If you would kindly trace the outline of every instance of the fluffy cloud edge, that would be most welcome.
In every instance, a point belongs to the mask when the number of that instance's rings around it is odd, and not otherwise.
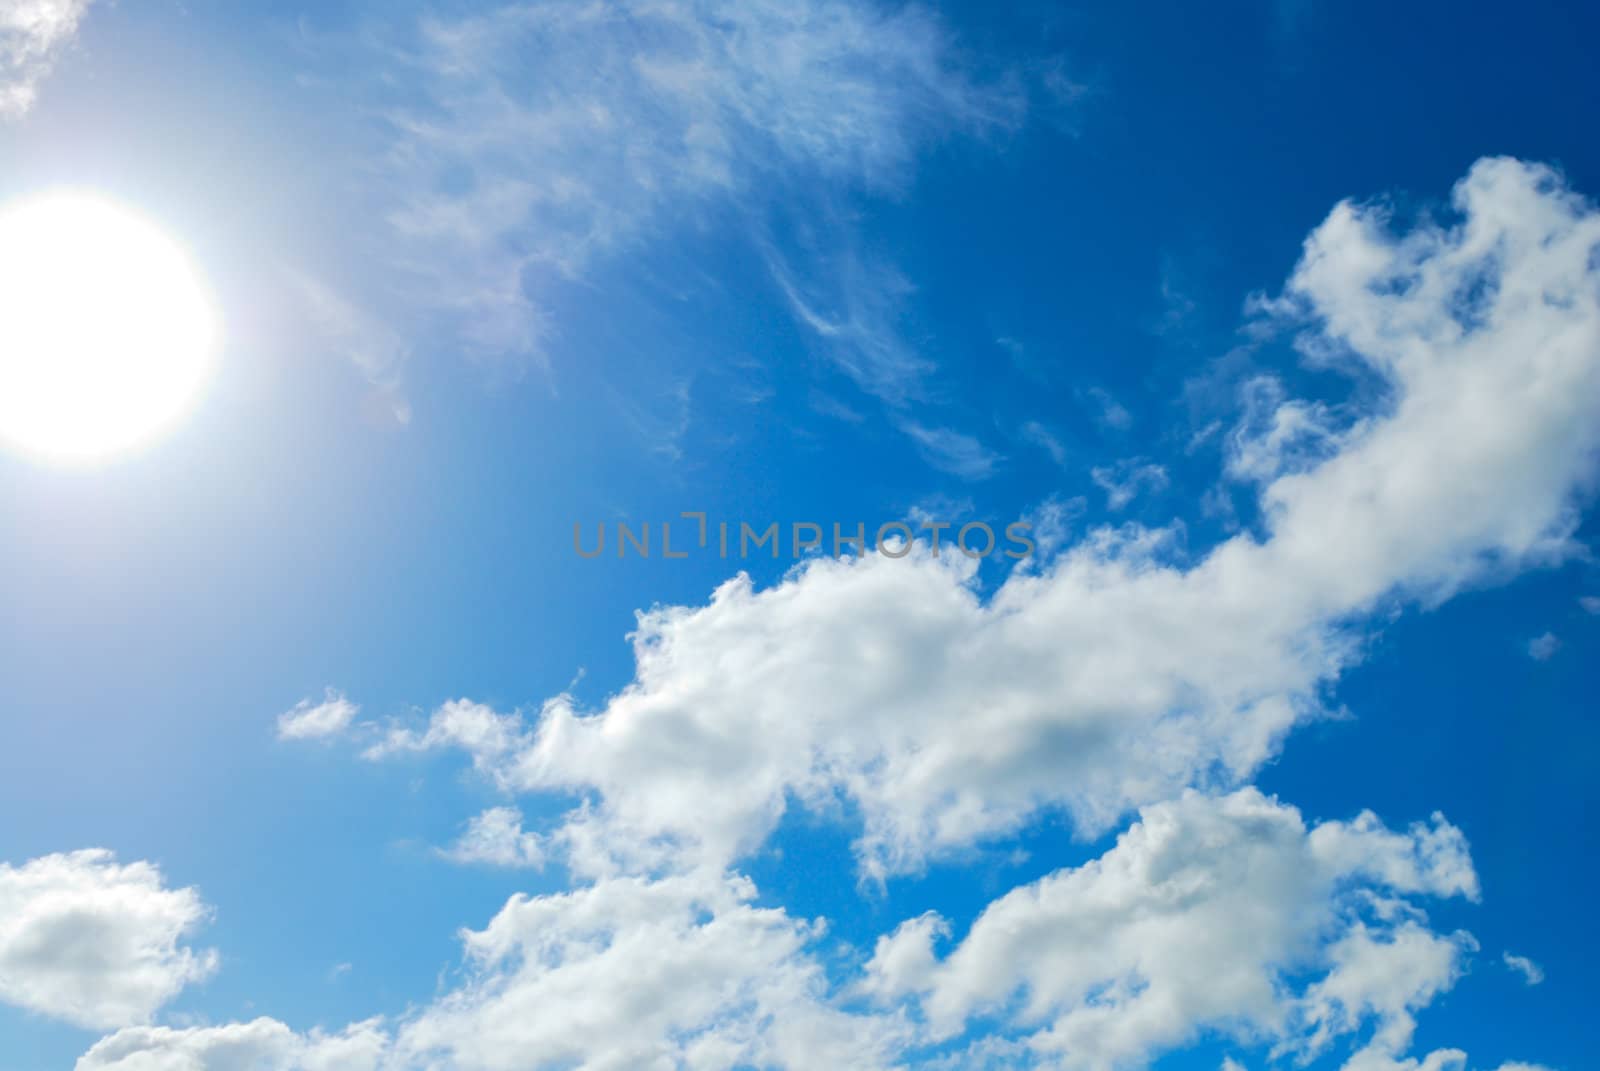
[[[38,857],[19,866],[0,862],[0,1001],[92,1030],[144,1023],[188,985],[205,981],[216,971],[220,959],[214,950],[195,950],[184,943],[210,916],[196,888],[169,888],[159,867],[149,862],[118,863],[112,853],[101,848]]]

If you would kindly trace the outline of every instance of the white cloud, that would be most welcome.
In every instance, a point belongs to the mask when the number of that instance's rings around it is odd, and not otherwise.
[[[363,754],[369,760],[379,760],[397,753],[425,751],[445,747],[458,747],[472,754],[480,772],[491,772],[495,763],[511,753],[520,739],[520,721],[515,715],[500,715],[483,705],[462,699],[448,701],[435,711],[425,732],[421,733],[403,729],[393,731]]]
[[[17,867],[0,862],[0,1001],[87,1028],[112,1028],[145,1021],[188,984],[205,980],[217,967],[216,953],[188,948],[182,942],[207,919],[208,911],[194,888],[168,889],[157,866],[143,861],[119,866],[107,850],[85,850],[41,857]]]
[[[863,414],[828,394],[813,390],[809,399],[811,407],[820,414],[851,424],[860,424],[865,418]]]
[[[1308,828],[1296,811],[1250,789],[1219,798],[1195,793],[1152,807],[1102,857],[1014,890],[990,905],[951,952],[938,954],[952,927],[932,913],[911,920],[883,939],[853,983],[832,982],[817,949],[827,927],[759,904],[754,886],[741,876],[691,869],[656,877],[612,873],[566,893],[514,897],[480,930],[463,932],[466,962],[458,983],[396,1022],[367,1021],[334,1033],[299,1034],[273,1020],[190,1029],[128,1028],[95,1044],[76,1071],[501,1071],[764,1067],[779,1071],[906,1067],[1095,1069],[1135,1066],[1193,1037],[1219,1033],[1278,1056],[1316,1056],[1372,1027],[1371,1039],[1348,1067],[1405,1071],[1456,1066],[1434,1054],[1421,1064],[1398,1062],[1409,1045],[1413,1014],[1456,981],[1474,944],[1468,935],[1432,933],[1418,902],[1429,897],[1476,896],[1477,885],[1464,837],[1438,815],[1403,832],[1387,830],[1371,814]],[[999,1015],[1001,1029],[982,1028],[939,1057],[929,1049],[983,1015]],[[606,832],[589,814],[564,831],[574,856],[583,837]]]
[[[344,694],[330,687],[320,703],[305,698],[277,718],[277,735],[280,740],[320,739],[342,734],[349,726],[361,708],[347,699]]]
[[[1467,1053],[1456,1049],[1437,1050],[1421,1058],[1400,1058],[1381,1045],[1375,1044],[1363,1049],[1342,1066],[1342,1071],[1466,1071]],[[1547,1067],[1519,1062],[1501,1064],[1496,1071],[1551,1071]],[[1245,1071],[1244,1066],[1230,1059],[1225,1061],[1223,1071]]]
[[[751,903],[755,889],[742,879],[683,875],[661,880],[614,878],[566,894],[513,898],[485,929],[464,935],[474,978],[426,1009],[399,1031],[398,1046],[409,1058],[426,1067],[432,1059],[465,1071],[507,1071],[551,1067],[588,1071],[641,1067],[885,1068],[903,1031],[895,1018],[851,1016],[826,1002],[827,979],[805,950],[821,929]]]
[[[382,205],[376,244],[387,249],[403,307],[425,311],[472,355],[547,360],[546,346],[561,333],[551,294],[575,279],[594,285],[608,266],[660,277],[698,277],[662,239],[728,225],[751,237],[810,344],[861,389],[896,407],[921,399],[935,365],[902,330],[913,285],[893,263],[860,247],[855,196],[903,188],[920,151],[953,134],[984,137],[1018,128],[1028,110],[1030,84],[1042,99],[1061,98],[1069,86],[1057,61],[980,77],[938,14],[918,3],[863,4],[848,0],[569,0],[510,4],[487,11],[431,15],[399,31],[361,37],[361,48],[375,50],[386,75],[354,91],[370,95],[381,150],[360,166],[377,177],[372,203]],[[398,397],[399,337],[325,292],[313,295],[313,314],[380,387]],[[341,48],[326,60],[350,68],[349,51]],[[397,104],[392,87],[402,82],[410,92]],[[980,454],[954,462],[970,472]],[[370,131],[352,139],[371,145]]]
[[[1106,492],[1108,507],[1114,511],[1120,511],[1128,505],[1143,491],[1159,492],[1168,486],[1169,480],[1166,470],[1162,466],[1139,459],[1126,459],[1113,465],[1096,467],[1091,470],[1091,477],[1094,483]]]
[[[522,813],[514,807],[495,807],[487,810],[472,818],[460,838],[449,848],[442,851],[442,855],[454,862],[512,868],[541,866],[544,860],[544,851],[539,835],[522,830]]]
[[[1553,632],[1546,632],[1528,641],[1527,648],[1528,655],[1536,661],[1548,661],[1560,650],[1561,641]]]
[[[1228,440],[1227,473],[1237,479],[1268,483],[1290,471],[1305,471],[1329,456],[1338,447],[1338,433],[1334,415],[1326,404],[1289,399],[1281,382],[1271,376],[1259,376],[1245,383],[1241,392],[1244,413]]]
[[[917,445],[924,458],[933,466],[965,480],[977,481],[989,478],[1003,459],[974,437],[947,428],[929,427],[907,421],[900,426]]]
[[[893,410],[893,423],[914,442],[928,464],[966,480],[982,480],[992,475],[1003,458],[970,434],[916,420],[913,407],[929,398],[937,364],[909,339],[913,333],[907,323],[915,287],[897,268],[859,252],[851,223],[840,221],[841,209],[826,203],[820,208],[795,213],[814,217],[784,249],[768,238],[761,243],[768,268],[797,322],[809,331],[820,352],[860,390],[875,397]]]
[[[1019,429],[1023,438],[1044,450],[1055,464],[1065,467],[1069,456],[1066,448],[1059,438],[1039,421],[1028,421]]]
[[[1342,1066],[1342,1071],[1467,1071],[1468,1054],[1458,1049],[1444,1049],[1436,1050],[1420,1058],[1408,1058],[1396,1052],[1392,1046],[1382,1041],[1376,1041],[1355,1055]],[[1519,1062],[1501,1064],[1497,1071],[1551,1071],[1545,1067]]]
[[[1120,431],[1127,429],[1133,425],[1133,417],[1130,411],[1105,389],[1098,387],[1090,387],[1083,393],[1093,404],[1094,414],[1098,422],[1108,429]]]
[[[1464,958],[1479,947],[1469,934],[1459,933],[1447,937],[1436,934],[1412,918],[1377,932],[1361,921],[1324,952],[1331,965],[1327,975],[1310,987],[1304,999],[1304,1012],[1313,1031],[1302,1046],[1314,1054],[1325,1050],[1333,1038],[1353,1034],[1369,1021],[1375,1024],[1372,1040],[1351,1061],[1358,1064],[1366,1053],[1376,1052],[1395,1057],[1409,1050],[1415,1027],[1413,1012],[1430,1004],[1438,994],[1452,987],[1462,970]]]
[[[1507,967],[1521,976],[1528,986],[1539,986],[1545,979],[1544,971],[1539,965],[1529,958],[1506,951],[1503,955],[1503,961]]]
[[[299,299],[306,315],[324,344],[356,367],[372,386],[375,398],[395,422],[404,425],[411,421],[411,409],[402,389],[402,373],[409,356],[409,347],[398,331],[378,320],[319,280],[303,274],[291,274],[289,278],[290,289]]]
[[[901,322],[914,287],[898,269],[861,256],[844,235],[847,229],[836,225],[825,249],[802,249],[786,255],[770,242],[764,244],[767,266],[797,321],[815,335],[826,355],[858,388],[893,406],[902,406],[922,398],[936,365],[905,340]]]
[[[997,1015],[1045,1065],[1062,1071],[1141,1066],[1211,1029],[1253,1043],[1276,1039],[1278,1051],[1312,1055],[1367,1023],[1400,1024],[1454,981],[1472,944],[1468,936],[1431,933],[1411,899],[1474,894],[1477,884],[1463,837],[1440,818],[1400,834],[1386,830],[1371,816],[1307,828],[1298,812],[1248,788],[1223,798],[1189,793],[1179,800],[1150,807],[1104,856],[1013,891],[988,906],[957,946],[941,959],[932,945],[949,927],[934,915],[913,920],[880,941],[867,970],[866,990],[890,1005],[910,997],[923,1014],[930,1043],[959,1037],[975,1016]]]
[[[1600,615],[1600,596],[1584,596],[1579,599],[1580,607],[1586,612],[1592,615]]]
[[[529,717],[455,699],[420,727],[392,727],[368,756],[460,748],[481,774],[507,792],[576,792],[583,801],[545,836],[505,808],[486,841],[558,855],[583,886],[559,895],[514,898],[483,931],[467,934],[467,980],[392,1029],[394,1061],[494,1070],[530,1066],[889,1066],[929,1039],[951,1038],[990,1015],[1007,1027],[973,1047],[985,1066],[1087,1068],[1138,1061],[1216,1031],[1297,1059],[1359,1043],[1346,1071],[1445,1071],[1466,1061],[1455,1049],[1410,1057],[1415,1014],[1455,981],[1474,945],[1469,935],[1434,933],[1419,905],[1425,897],[1478,895],[1463,836],[1441,818],[1396,833],[1369,816],[1307,828],[1296,811],[1236,786],[1272,755],[1294,723],[1320,713],[1325,689],[1359,653],[1362,616],[1406,602],[1431,603],[1569,552],[1577,491],[1592,474],[1600,399],[1600,221],[1539,168],[1486,160],[1457,189],[1462,225],[1389,235],[1376,210],[1341,204],[1314,234],[1274,314],[1299,317],[1308,354],[1361,361],[1390,387],[1381,410],[1316,422],[1315,448],[1295,453],[1303,434],[1270,436],[1247,473],[1260,492],[1263,525],[1191,557],[1173,530],[1097,529],[981,596],[973,563],[958,556],[808,562],[767,591],[737,577],[700,607],[656,607],[638,618],[635,679],[594,713],[559,695]],[[756,904],[753,887],[726,868],[762,844],[794,800],[820,813],[859,815],[863,873],[880,878],[1015,830],[1042,810],[1065,810],[1083,832],[1104,832],[1135,806],[1143,816],[1104,857],[1002,896],[946,954],[951,924],[926,914],[883,940],[859,993],[839,995],[812,949],[822,926]],[[1262,409],[1260,428],[1306,428],[1307,410],[1278,394]],[[865,992],[883,1002],[877,1015],[846,1009]]]
[[[408,247],[407,262],[428,265],[421,283],[432,300],[456,311],[467,337],[488,351],[535,351],[546,331],[535,287],[542,275],[575,276],[646,237],[681,226],[715,204],[763,203],[779,184],[806,177],[878,188],[897,185],[919,146],[949,130],[983,130],[1015,124],[1023,108],[1022,95],[1009,85],[981,86],[958,68],[942,22],[917,6],[895,9],[830,0],[673,0],[661,3],[608,0],[599,3],[511,4],[487,13],[425,19],[412,39],[388,47],[420,83],[424,105],[387,111],[396,203],[388,218]]]
[[[868,874],[887,874],[1014,829],[1042,809],[1065,809],[1083,832],[1105,831],[1132,807],[1172,797],[1188,785],[1237,785],[1274,754],[1292,726],[1322,711],[1322,691],[1359,654],[1361,616],[1399,601],[1439,602],[1464,584],[1491,581],[1570,552],[1578,489],[1591,475],[1600,437],[1600,271],[1593,257],[1600,219],[1544,169],[1507,160],[1482,160],[1455,190],[1462,223],[1388,234],[1380,210],[1341,203],[1307,241],[1305,254],[1274,310],[1306,324],[1300,344],[1311,353],[1339,350],[1389,382],[1386,407],[1338,430],[1320,462],[1284,473],[1260,487],[1264,537],[1244,532],[1190,561],[1173,530],[1098,529],[1042,567],[1019,570],[985,601],[969,563],[947,557],[810,562],[769,591],[732,579],[703,607],[659,607],[639,616],[635,680],[599,711],[585,714],[557,696],[530,722],[465,702],[446,705],[424,732],[400,732],[376,752],[459,746],[507,790],[591,793],[615,850],[640,852],[664,840],[719,865],[760,844],[793,799],[824,812],[846,798],[864,823],[858,846]]]
[[[831,1001],[825,972],[807,950],[824,932],[822,925],[791,919],[782,910],[754,906],[754,888],[745,879],[702,872],[661,879],[618,877],[554,896],[514,896],[482,930],[463,932],[467,965],[462,983],[393,1025],[368,1020],[337,1034],[300,1034],[274,1019],[194,1029],[142,1028],[124,1030],[97,1043],[77,1064],[78,1071],[406,1071],[443,1067],[467,1071],[609,1071],[639,1067],[716,1069],[747,1066],[799,1071],[815,1067],[888,1068],[910,1035],[902,1015],[848,1014]]]
[[[37,98],[39,84],[51,71],[59,54],[75,36],[92,0],[6,0],[0,7],[0,120],[20,117],[31,109]]]
[[[1190,292],[1190,284],[1187,273],[1173,254],[1162,254],[1159,275],[1159,288],[1162,312],[1152,325],[1152,329],[1157,335],[1181,337],[1190,324],[1199,306]]]
[[[357,1023],[336,1034],[317,1032],[302,1037],[275,1020],[263,1018],[249,1022],[183,1029],[164,1027],[127,1028],[96,1043],[75,1065],[75,1071],[380,1071],[390,1042],[379,1020]]]
[[[684,440],[693,425],[693,381],[686,378],[668,384],[653,397],[637,399],[612,390],[612,400],[619,414],[628,424],[644,447],[657,455],[675,462],[682,460]]]

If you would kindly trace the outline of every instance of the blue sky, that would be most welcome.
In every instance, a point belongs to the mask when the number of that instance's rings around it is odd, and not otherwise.
[[[1600,423],[1600,154],[1593,140],[1595,14],[1567,4],[944,5],[800,2],[228,5],[0,0],[0,204],[44,189],[88,189],[138,211],[186,247],[214,295],[224,332],[214,376],[190,414],[158,440],[89,466],[0,451],[0,1066],[7,1071],[518,1071],[621,1068],[1334,1069],[1352,1071],[1577,1071],[1592,1064],[1595,694],[1600,619],[1593,504]],[[734,524],[1030,523],[1039,550],[1024,562],[915,548],[905,557],[616,557],[617,523],[692,532],[685,510]],[[614,539],[598,559],[573,553],[574,524]]]

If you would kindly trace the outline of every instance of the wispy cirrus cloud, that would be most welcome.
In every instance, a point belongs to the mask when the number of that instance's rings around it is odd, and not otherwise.
[[[535,351],[544,332],[535,285],[540,274],[581,277],[597,262],[673,231],[717,206],[759,204],[807,179],[887,189],[902,181],[920,144],[950,129],[986,129],[1016,123],[1024,105],[1014,85],[980,83],[959,69],[940,19],[923,9],[854,4],[842,0],[629,2],[510,4],[485,14],[425,17],[412,33],[388,45],[397,63],[422,84],[418,98],[386,109],[392,225],[416,253],[436,300],[459,311],[477,343],[492,351]]]
[[[1085,399],[1096,421],[1106,428],[1117,431],[1124,431],[1131,427],[1134,421],[1131,412],[1108,391],[1100,387],[1091,387],[1081,392],[1080,397]]]
[[[428,309],[472,355],[545,364],[562,326],[550,313],[552,291],[627,264],[671,256],[671,239],[723,228],[754,243],[809,345],[859,389],[898,409],[922,400],[936,365],[902,329],[915,284],[894,261],[863,247],[854,219],[856,198],[904,189],[924,148],[954,134],[985,138],[1014,130],[1028,111],[1030,77],[1036,92],[1049,97],[1060,78],[1059,65],[979,74],[956,47],[942,17],[921,5],[858,3],[847,0],[560,0],[508,4],[486,12],[432,15],[361,45],[396,76],[365,88],[381,148],[362,167],[375,177],[384,244],[414,309]],[[384,391],[394,390],[394,340],[348,327],[359,320],[333,302],[317,300],[343,348]],[[349,44],[322,59],[346,63]]]
[[[303,311],[325,345],[355,366],[371,385],[375,396],[393,420],[402,425],[410,423],[412,411],[404,391],[403,376],[411,348],[398,330],[371,314],[320,280],[301,272],[289,275],[289,288],[298,298]]]
[[[1070,454],[1066,446],[1057,435],[1039,421],[1028,421],[1020,428],[1022,438],[1043,450],[1056,465],[1065,467]]]
[[[837,239],[824,249],[813,248],[786,255],[769,241],[764,246],[768,266],[797,321],[811,333],[824,353],[860,390],[893,407],[904,407],[922,400],[937,366],[906,337],[902,323],[906,304],[915,288],[899,270],[885,263],[866,261],[847,239]],[[805,258],[804,266],[796,266],[797,257]]]
[[[964,480],[975,481],[986,479],[993,475],[1003,458],[975,437],[950,428],[926,426],[912,421],[905,421],[899,427],[911,438],[930,465]]]
[[[1503,955],[1503,961],[1506,966],[1520,976],[1527,985],[1534,986],[1542,984],[1545,979],[1544,971],[1539,965],[1529,958],[1506,951]]]
[[[1143,459],[1125,459],[1112,465],[1094,467],[1091,471],[1091,479],[1106,493],[1109,509],[1120,512],[1142,492],[1159,492],[1168,486],[1169,478],[1164,467]]]

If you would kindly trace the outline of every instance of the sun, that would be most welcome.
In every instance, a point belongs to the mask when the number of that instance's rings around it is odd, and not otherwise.
[[[185,252],[155,226],[105,198],[85,193],[57,192],[0,204],[0,442],[52,459],[82,461],[103,458],[149,440],[188,409],[209,374],[220,326],[207,292]]]

